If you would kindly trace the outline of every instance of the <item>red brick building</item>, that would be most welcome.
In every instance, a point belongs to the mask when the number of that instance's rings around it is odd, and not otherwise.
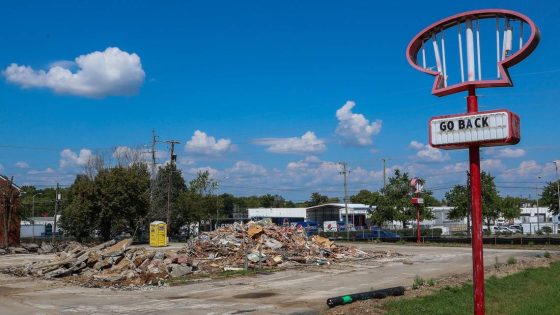
[[[8,239],[8,246],[18,246],[20,242],[20,231],[21,219],[19,215],[21,191],[21,188],[16,185],[12,182],[11,188],[9,185],[10,179],[4,176],[0,175],[0,248],[6,246],[5,235],[6,235],[5,230],[9,225]],[[12,209],[12,211],[7,211],[8,207]],[[11,203],[13,207],[9,207]],[[7,223],[9,218],[9,224]]]

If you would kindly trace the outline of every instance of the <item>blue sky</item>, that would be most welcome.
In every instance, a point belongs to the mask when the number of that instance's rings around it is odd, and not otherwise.
[[[279,194],[293,200],[304,200],[314,191],[342,197],[342,179],[337,162],[346,160],[350,168],[350,194],[362,188],[377,189],[382,185],[382,158],[388,158],[389,173],[395,166],[423,178],[439,197],[454,184],[465,183],[467,151],[437,151],[424,146],[428,142],[427,121],[433,116],[465,112],[465,94],[437,98],[430,93],[433,78],[415,70],[406,63],[405,48],[414,35],[429,24],[455,13],[482,8],[505,8],[519,11],[532,18],[542,31],[542,40],[535,52],[510,70],[515,87],[479,90],[481,110],[508,108],[521,116],[522,140],[518,146],[482,150],[483,168],[496,176],[500,192],[518,196],[535,194],[534,186],[555,178],[552,160],[560,159],[560,146],[556,130],[560,87],[559,34],[560,4],[553,1],[434,1],[427,3],[399,1],[380,4],[372,1],[207,1],[201,2],[179,1],[79,1],[23,1],[2,3],[0,66],[3,71],[0,87],[0,173],[13,176],[19,184],[33,184],[43,187],[71,183],[90,153],[110,156],[117,146],[145,150],[154,128],[161,140],[176,139],[182,142],[177,148],[180,164],[188,180],[200,169],[209,169],[220,182],[220,191],[243,195],[269,193]],[[168,145],[159,143],[158,163],[166,163]],[[60,70],[45,75],[52,68]]]

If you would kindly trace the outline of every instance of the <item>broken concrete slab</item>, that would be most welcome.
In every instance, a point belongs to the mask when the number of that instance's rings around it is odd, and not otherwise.
[[[190,266],[174,265],[171,269],[170,276],[173,277],[180,277],[184,276],[193,272],[193,268]]]

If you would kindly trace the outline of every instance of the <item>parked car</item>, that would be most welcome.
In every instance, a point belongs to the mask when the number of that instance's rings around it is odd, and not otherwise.
[[[400,238],[400,235],[391,231],[374,227],[375,228],[372,228],[370,233],[370,238],[383,238],[396,239]]]
[[[517,230],[511,229],[505,226],[491,226],[491,230],[492,234],[513,234],[517,233]]]
[[[522,225],[510,225],[508,228],[517,232],[514,233],[523,233],[523,229]]]

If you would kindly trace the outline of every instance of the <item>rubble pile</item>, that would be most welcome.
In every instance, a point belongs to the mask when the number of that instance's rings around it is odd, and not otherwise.
[[[370,258],[383,258],[393,255],[385,251],[367,252],[350,247],[336,245],[328,239],[317,235],[308,238],[302,228],[278,226],[270,223],[256,222],[245,224],[236,223],[222,227],[214,231],[203,233],[188,242],[185,247],[175,250],[162,248],[158,250],[145,248],[140,246],[130,247],[132,240],[128,239],[117,242],[113,240],[93,247],[87,247],[75,242],[69,244],[50,261],[42,261],[17,267],[12,267],[0,271],[21,276],[32,276],[46,278],[60,278],[90,286],[138,286],[148,284],[161,284],[163,280],[195,274],[210,275],[226,271],[260,268],[285,268],[296,265],[327,265],[343,260]]]
[[[46,242],[42,242],[41,246],[35,243],[22,243],[20,247],[9,247],[6,249],[0,249],[0,255],[11,254],[31,254],[29,253],[46,254],[53,253],[59,251],[64,251],[68,245],[74,242],[65,242],[57,244],[56,247]]]
[[[206,270],[220,269],[225,270],[234,270],[238,268],[257,268],[262,266],[273,267],[296,263],[301,264],[329,264],[343,259],[362,258],[367,258],[370,254],[352,247],[338,246],[327,238],[316,235],[308,239],[304,229],[290,226],[280,226],[273,224],[251,222],[245,225],[237,223],[219,228],[215,231],[202,234],[180,251],[199,261],[199,268]]]

